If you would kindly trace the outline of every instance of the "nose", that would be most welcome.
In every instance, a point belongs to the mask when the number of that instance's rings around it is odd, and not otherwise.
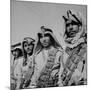
[[[71,23],[69,27],[72,28],[72,27]]]
[[[29,47],[28,45],[28,49],[30,49],[30,50],[34,47],[30,45]]]
[[[69,29],[72,30],[73,28],[73,27],[70,23]]]
[[[29,46],[26,48],[29,49]]]
[[[26,48],[29,49],[29,48],[30,47]]]
[[[43,39],[43,42],[46,42],[46,39]]]

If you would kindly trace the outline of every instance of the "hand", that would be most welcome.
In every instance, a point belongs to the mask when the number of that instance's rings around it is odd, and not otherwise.
[[[52,78],[53,77],[58,73],[58,70],[53,70],[51,74]]]

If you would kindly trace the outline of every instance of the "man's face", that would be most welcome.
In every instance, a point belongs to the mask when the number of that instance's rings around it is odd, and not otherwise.
[[[73,21],[66,23],[66,29],[69,35],[69,36],[74,37],[75,37],[76,33],[80,30],[79,29],[78,23],[77,23]]]
[[[28,53],[26,54],[30,54],[33,50],[34,45],[30,44],[29,45],[26,41],[24,44],[24,50]]]
[[[17,52],[16,50],[12,52],[13,55],[16,59],[18,56],[18,50]]]
[[[46,48],[47,47],[50,45],[50,37],[46,35],[42,35],[41,39],[40,37],[40,41],[42,45],[42,46]]]

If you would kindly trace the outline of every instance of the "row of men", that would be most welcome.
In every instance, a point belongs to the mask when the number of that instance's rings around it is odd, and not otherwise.
[[[66,46],[65,51],[62,47],[55,36],[52,30],[53,29],[46,28],[45,26],[41,26],[41,30],[37,35],[37,40],[35,40],[29,37],[24,38],[22,42],[11,46],[11,51],[13,56],[11,66],[11,88],[12,90],[17,89],[27,88],[31,88],[52,87],[59,86],[78,85],[83,85],[87,83],[86,70],[86,66],[87,44],[87,35],[84,23],[82,17],[77,17],[79,16],[69,10],[67,12],[67,16],[63,16],[63,18],[65,22],[65,31],[63,37],[66,44]],[[65,57],[67,56],[66,62],[63,58]],[[17,46],[21,46],[21,48],[16,48]]]

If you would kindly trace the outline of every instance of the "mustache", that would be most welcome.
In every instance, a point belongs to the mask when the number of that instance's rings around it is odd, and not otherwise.
[[[42,44],[49,44],[47,42],[43,42]]]
[[[79,32],[77,31],[71,31],[71,30],[67,33],[74,33],[72,34]]]

